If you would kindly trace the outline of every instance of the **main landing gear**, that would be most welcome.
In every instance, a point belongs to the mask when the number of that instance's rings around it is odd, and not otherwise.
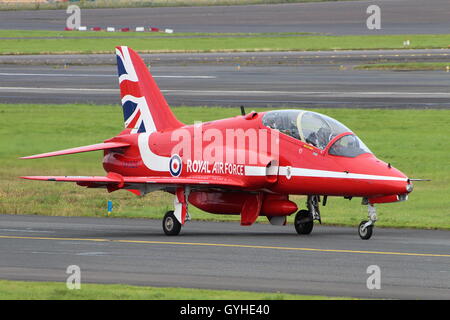
[[[174,211],[167,211],[163,219],[162,224],[163,230],[165,234],[170,236],[177,235],[180,233],[182,225],[181,224],[177,219],[174,214]]]
[[[164,233],[169,236],[174,236],[179,234],[183,225],[185,224],[185,222],[190,220],[190,216],[188,212],[188,202],[187,200],[190,193],[190,187],[180,187],[175,190],[174,199],[174,211],[167,211],[162,221],[162,225]]]
[[[314,220],[318,220],[321,224],[320,209],[319,211],[320,196],[308,196],[307,201],[307,206],[308,210],[299,210],[295,217],[294,224],[296,230],[298,234],[309,234],[312,232],[314,224]]]
[[[377,217],[376,210],[373,204],[368,203],[368,216],[369,220],[362,221],[359,225],[358,229],[358,233],[361,239],[366,240],[370,239],[372,235],[374,225],[377,220]]]

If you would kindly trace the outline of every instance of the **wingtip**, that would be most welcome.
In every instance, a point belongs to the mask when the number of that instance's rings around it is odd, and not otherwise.
[[[30,180],[43,181],[57,181],[55,177],[47,176],[22,176],[19,178],[24,179]]]
[[[34,155],[21,157],[18,159],[23,160],[36,159],[48,157],[44,154],[37,154],[39,155]]]
[[[33,176],[22,176],[19,178],[23,179],[32,180],[38,180],[37,177]]]

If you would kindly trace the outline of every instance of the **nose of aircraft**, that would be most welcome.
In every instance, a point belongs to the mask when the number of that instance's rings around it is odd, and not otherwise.
[[[386,181],[386,185],[387,189],[391,190],[392,194],[402,195],[407,194],[413,191],[413,185],[409,179],[404,173],[397,169],[393,167],[390,163],[386,163],[380,160],[375,158],[377,165],[377,170],[379,174],[385,177]]]
[[[352,166],[355,171],[370,175],[373,179],[371,183],[370,193],[381,195],[405,195],[413,191],[413,186],[411,182],[405,174],[391,165],[391,164],[380,160],[372,154],[364,154],[354,159]],[[350,169],[350,166],[344,166],[347,167]],[[350,165],[350,162],[346,163]]]
[[[339,157],[334,158],[335,163],[340,167],[343,172],[356,173],[358,178],[366,181],[364,187],[358,190],[361,194],[365,194],[366,197],[376,197],[393,196],[390,198],[406,198],[406,195],[413,191],[413,186],[410,179],[402,172],[394,167],[389,163],[380,160],[372,154],[366,153],[353,158]]]
[[[406,188],[408,193],[411,193],[413,191],[414,187],[411,181],[410,180],[410,179],[407,180],[407,184]]]

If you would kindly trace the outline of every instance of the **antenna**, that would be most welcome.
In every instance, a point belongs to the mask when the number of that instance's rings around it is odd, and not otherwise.
[[[241,114],[243,116],[245,116],[246,115],[244,106],[240,106]]]

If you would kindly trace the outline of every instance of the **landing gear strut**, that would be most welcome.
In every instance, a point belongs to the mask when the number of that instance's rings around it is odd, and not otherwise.
[[[175,190],[174,199],[174,209],[176,210],[166,212],[164,217],[162,223],[163,230],[165,234],[171,236],[177,235],[181,232],[181,228],[185,223],[185,222],[190,220],[190,216],[188,212],[188,197],[190,193],[190,187],[180,187]]]
[[[361,238],[361,239],[366,240],[370,239],[372,235],[374,225],[377,220],[377,216],[375,207],[374,205],[369,203],[368,206],[368,214],[369,220],[367,221],[362,221],[359,225],[358,229],[358,233]]]
[[[307,206],[308,210],[299,210],[295,217],[294,224],[296,230],[298,234],[309,234],[312,232],[314,224],[314,220],[318,220],[321,224],[320,209],[319,211],[320,196],[308,196],[307,201]]]
[[[319,206],[320,200],[320,196],[308,196],[307,201],[307,206],[309,213],[310,211],[313,217],[313,220],[318,220],[320,224],[321,223],[320,210]]]

